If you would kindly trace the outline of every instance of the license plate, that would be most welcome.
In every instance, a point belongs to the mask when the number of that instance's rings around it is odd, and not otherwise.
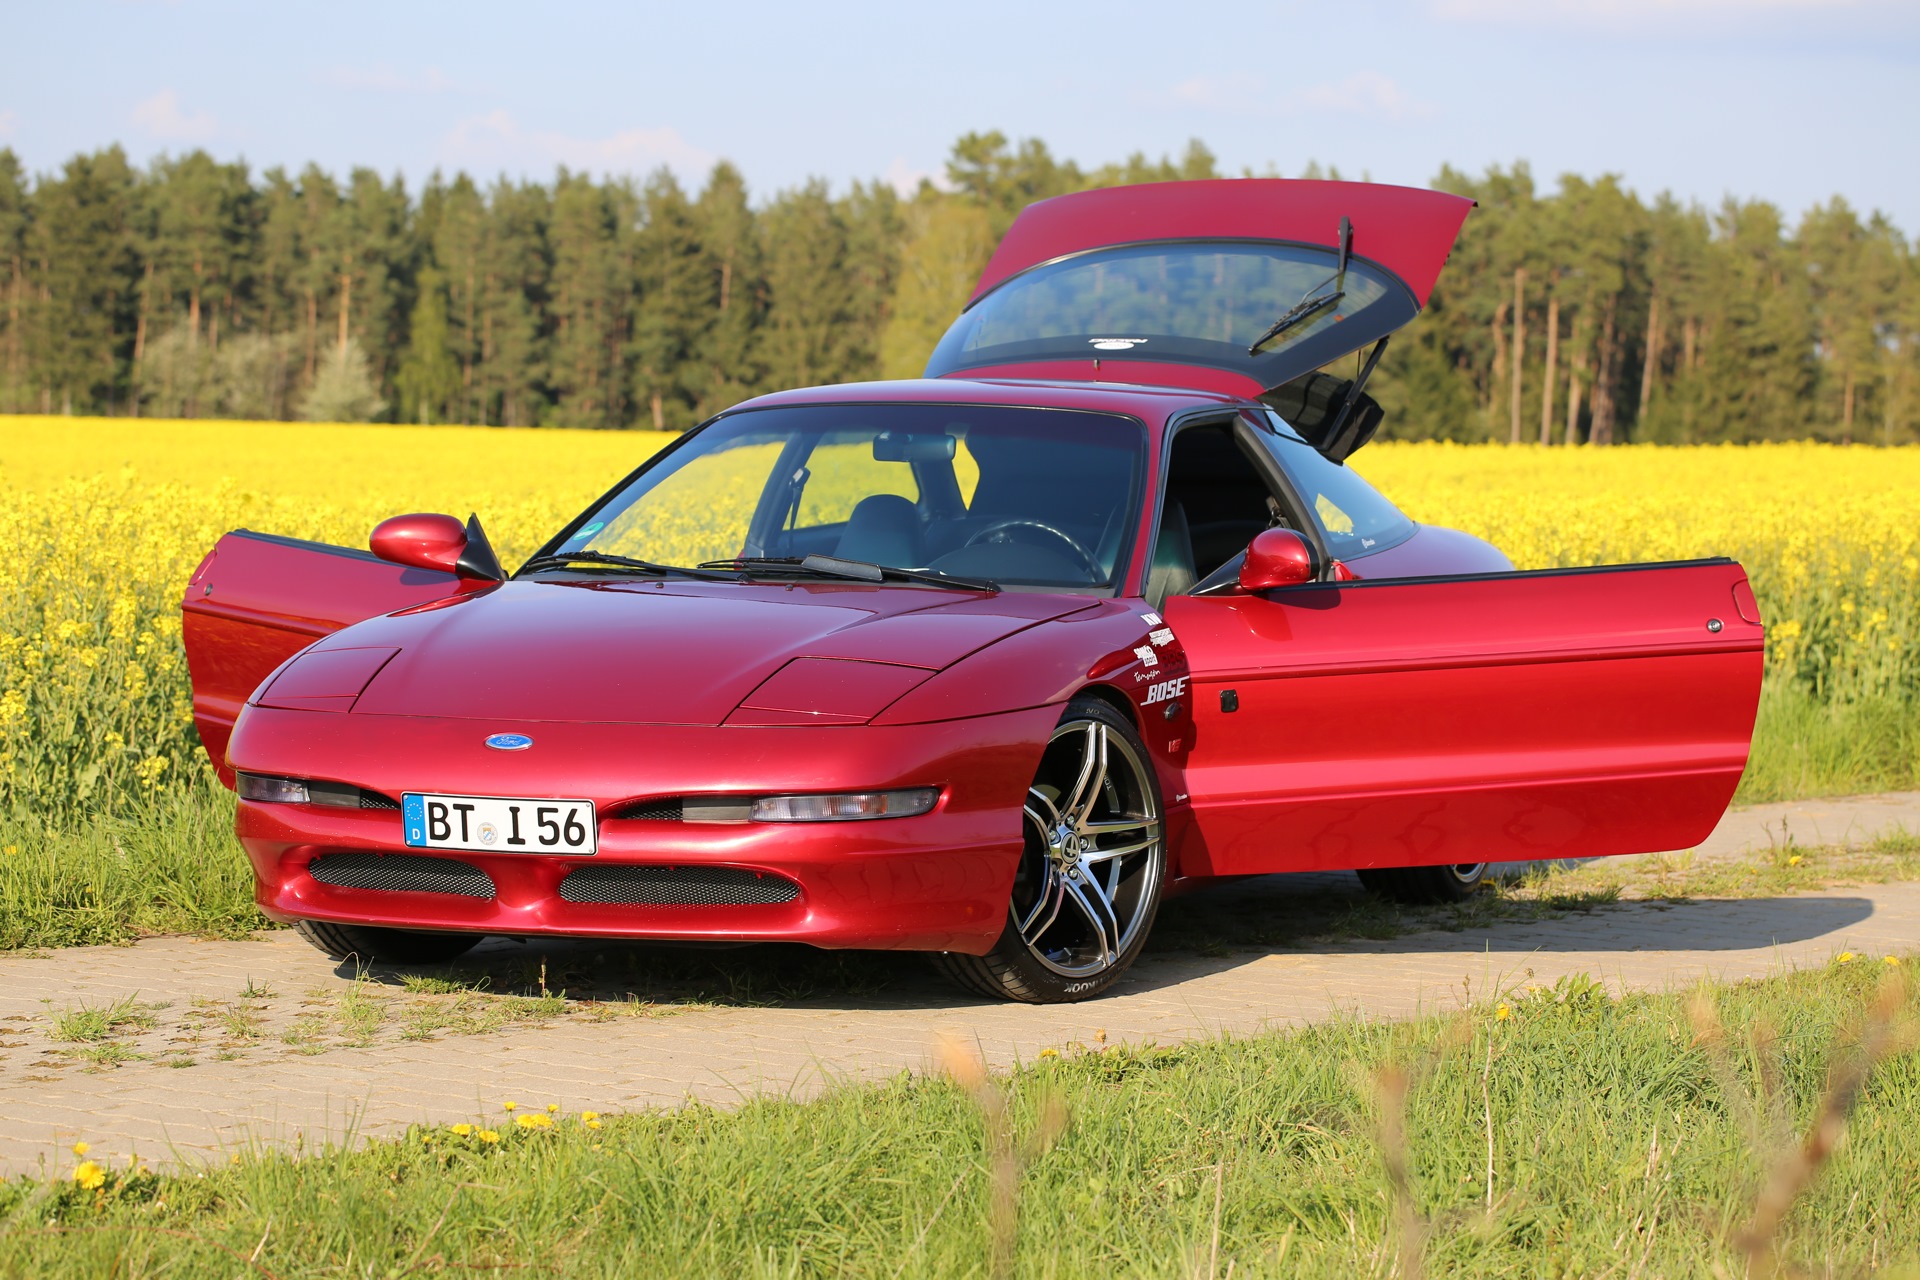
[[[511,798],[403,793],[404,842],[410,847],[505,853],[589,855],[598,850],[594,803],[584,800]]]

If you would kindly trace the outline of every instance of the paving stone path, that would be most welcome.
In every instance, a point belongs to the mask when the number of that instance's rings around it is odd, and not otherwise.
[[[1826,962],[1844,949],[1870,957],[1920,948],[1920,883],[1894,883],[1771,899],[1624,905],[1548,921],[1498,923],[1379,941],[1240,950],[1218,955],[1150,951],[1109,997],[1084,1005],[1050,1008],[984,1003],[953,991],[906,959],[854,965],[841,985],[816,981],[807,997],[766,1007],[711,1002],[566,1004],[408,990],[397,975],[337,969],[287,931],[251,941],[149,940],[136,945],[0,956],[0,1173],[65,1170],[76,1139],[121,1162],[134,1152],[151,1164],[225,1159],[225,1153],[267,1144],[308,1144],[392,1133],[412,1124],[499,1116],[501,1101],[613,1112],[767,1093],[804,1096],[835,1083],[927,1067],[937,1035],[955,1034],[977,1043],[990,1063],[1005,1067],[1048,1049],[1093,1043],[1165,1043],[1223,1034],[1245,1034],[1357,1011],[1378,1018],[1452,1007],[1514,982],[1600,976],[1616,988],[1659,989],[1705,976],[1741,978]],[[1859,843],[1896,828],[1920,833],[1920,792],[1768,806],[1729,813],[1697,858],[1731,857],[1791,840],[1803,845]],[[605,963],[605,947],[588,954],[502,942],[487,944],[475,964],[536,983],[543,964],[557,983],[585,962]],[[1290,895],[1347,889],[1351,876],[1271,877],[1205,891],[1182,909],[1205,911],[1208,895],[1261,895],[1286,912]],[[116,1008],[123,1023],[106,1040],[56,1042],[55,1020],[80,1009]]]

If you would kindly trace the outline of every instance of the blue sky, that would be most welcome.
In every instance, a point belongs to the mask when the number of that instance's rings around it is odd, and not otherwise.
[[[813,0],[810,4],[414,3],[106,2],[10,5],[8,57],[0,74],[0,140],[35,170],[52,169],[76,151],[119,141],[137,160],[198,147],[263,166],[316,161],[337,172],[361,163],[417,181],[433,168],[547,177],[556,165],[639,174],[665,163],[695,184],[717,157],[732,159],[763,194],[818,174],[836,184],[874,176],[905,186],[940,169],[953,139],[970,128],[1043,138],[1060,154],[1093,165],[1139,149],[1158,156],[1201,137],[1229,168],[1296,174],[1310,159],[1385,181],[1425,184],[1444,161],[1471,170],[1527,158],[1538,175],[1619,173],[1644,196],[1663,190],[1714,205],[1727,194],[1773,199],[1793,215],[1837,193],[1920,234],[1920,7],[1916,0],[1322,0],[1318,3],[1096,0],[924,4]]]

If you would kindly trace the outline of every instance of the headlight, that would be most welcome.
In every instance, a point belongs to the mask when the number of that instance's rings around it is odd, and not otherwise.
[[[240,798],[257,802],[276,803],[307,803],[311,800],[306,782],[302,780],[238,772],[236,776],[236,789]]]
[[[921,815],[932,809],[938,798],[939,788],[928,787],[878,792],[841,794],[772,796],[754,800],[750,820],[758,822],[819,822],[864,820]]]

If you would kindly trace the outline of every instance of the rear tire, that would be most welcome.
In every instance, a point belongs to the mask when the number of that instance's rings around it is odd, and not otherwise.
[[[1410,905],[1428,905],[1460,902],[1469,899],[1485,885],[1490,864],[1481,863],[1420,867],[1364,869],[1356,872],[1363,886],[1377,895]]]
[[[336,961],[355,960],[362,965],[381,964],[431,964],[448,962],[471,950],[482,938],[479,934],[418,931],[310,920],[294,922],[293,929],[309,943]]]
[[[991,951],[983,957],[943,952],[933,958],[937,969],[964,988],[988,997],[1032,1003],[1074,1002],[1098,996],[1116,982],[1142,950],[1156,913],[1166,865],[1163,812],[1157,781],[1146,748],[1128,720],[1104,701],[1084,697],[1071,702],[1050,738],[1023,810],[1024,847],[1010,898],[1007,923]]]

